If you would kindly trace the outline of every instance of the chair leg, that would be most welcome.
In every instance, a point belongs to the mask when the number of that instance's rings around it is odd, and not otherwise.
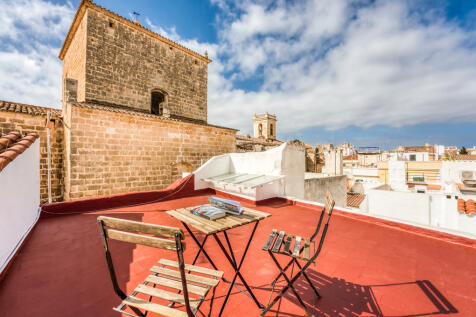
[[[274,285],[283,274],[283,272],[286,272],[287,270],[296,259],[295,258],[291,258],[293,259],[284,267],[283,271],[279,273],[277,277],[271,282],[271,285]],[[271,252],[269,251],[267,252],[271,254]]]
[[[209,313],[208,315],[209,317],[211,316],[213,304],[215,295],[215,291],[216,287],[213,287],[211,300],[210,301]]]
[[[296,261],[296,263],[299,268],[302,272],[302,273],[312,288],[318,298],[321,298],[320,294],[318,292],[314,286],[310,279],[305,272],[305,271],[302,270],[302,266],[300,265],[298,261]]]
[[[292,291],[298,300],[299,302],[306,312],[306,313],[309,317],[310,314],[305,304],[293,286],[293,282],[291,282],[285,273],[284,273],[282,268],[277,260],[271,252],[270,255],[280,271],[281,271],[283,276],[288,284],[286,286],[277,296],[269,306],[265,309],[261,315],[263,316],[265,312],[267,312],[277,301],[280,298],[284,295],[285,290],[287,290],[287,288],[291,288]],[[301,274],[302,270],[296,274],[295,279],[297,279],[297,276]]]

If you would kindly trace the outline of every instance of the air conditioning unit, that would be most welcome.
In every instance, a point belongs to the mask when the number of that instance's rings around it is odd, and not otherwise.
[[[469,180],[476,180],[476,171],[462,171],[461,173],[461,177],[462,181]]]

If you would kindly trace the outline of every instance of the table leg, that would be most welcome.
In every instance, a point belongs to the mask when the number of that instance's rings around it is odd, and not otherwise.
[[[243,277],[240,272],[241,267],[255,232],[259,221],[257,221],[254,227],[247,244],[239,264],[237,266],[235,261],[231,257],[216,234],[212,234],[217,242],[225,255],[227,259],[234,269],[235,270],[235,274],[232,281],[219,314],[218,316],[221,316],[237,277],[240,277],[241,280],[256,304],[260,309],[264,309],[264,305],[263,307],[256,298],[251,289],[248,285]],[[231,244],[228,245],[231,247]],[[226,237],[227,240],[227,236]]]
[[[201,252],[202,252],[213,267],[215,270],[219,270],[218,269],[211,259],[207,253],[204,248],[204,245],[208,237],[208,235],[206,235],[202,243],[201,244],[187,225],[186,223],[182,222],[182,223],[193,239],[198,246],[199,246],[199,250],[196,255],[194,261],[192,265],[195,264],[196,260],[197,260],[200,253]]]

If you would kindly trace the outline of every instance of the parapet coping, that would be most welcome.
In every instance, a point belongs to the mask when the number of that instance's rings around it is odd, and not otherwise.
[[[107,9],[96,4],[91,0],[82,0],[71,25],[65,40],[59,54],[59,58],[63,60],[82,19],[88,7],[106,15],[111,18],[116,20],[126,25],[160,41],[166,44],[176,48],[182,51],[207,63],[207,64],[211,62],[209,58],[198,53],[152,31],[145,27]]]

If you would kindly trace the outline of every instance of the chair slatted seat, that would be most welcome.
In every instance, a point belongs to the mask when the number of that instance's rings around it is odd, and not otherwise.
[[[271,308],[284,294],[290,288],[309,316],[309,313],[306,306],[298,294],[293,285],[299,276],[303,275],[319,299],[320,295],[305,272],[308,266],[315,261],[322,248],[327,232],[329,223],[335,203],[331,194],[327,191],[325,201],[325,206],[321,212],[317,226],[313,235],[309,238],[305,238],[296,235],[286,234],[285,231],[280,231],[277,235],[278,229],[273,229],[268,238],[262,250],[267,251],[280,271],[278,275],[271,283],[273,290],[276,283],[281,276],[286,280],[287,284],[261,314],[263,317]],[[274,254],[279,254],[291,257],[291,260],[283,269],[274,255]],[[285,272],[290,266],[296,264],[300,269],[294,277],[288,277]],[[321,232],[318,248],[311,255],[310,245],[315,243],[314,239]],[[325,214],[328,215],[322,230],[321,229]],[[298,260],[303,260],[307,262],[303,266],[299,264]],[[282,246],[284,240],[284,248]]]
[[[182,230],[177,228],[144,223],[122,219],[101,216],[97,219],[105,250],[105,254],[112,283],[115,291],[122,301],[114,310],[130,316],[145,316],[149,311],[164,316],[176,317],[189,316],[195,316],[210,290],[214,290],[211,298],[209,316],[211,313],[213,303],[215,287],[219,284],[219,279],[223,277],[223,272],[193,265],[186,265],[183,261],[183,251],[187,245],[183,242],[184,236]],[[127,296],[119,287],[116,277],[107,239],[112,239],[167,250],[176,251],[178,260],[160,259],[151,269],[151,274],[146,277],[144,281],[135,288],[131,295]],[[170,305],[163,305],[156,302],[170,302]],[[142,297],[148,297],[147,301]],[[175,308],[175,304],[181,306]],[[128,307],[132,313],[127,310]]]

